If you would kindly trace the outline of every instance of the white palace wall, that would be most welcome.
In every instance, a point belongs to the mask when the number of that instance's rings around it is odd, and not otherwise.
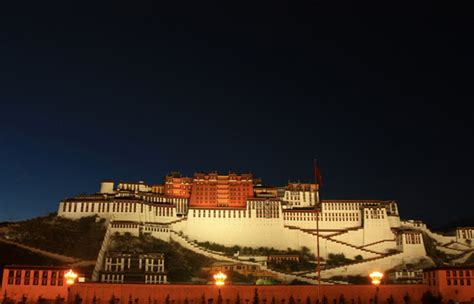
[[[356,246],[363,246],[364,244],[364,227],[361,227],[355,230],[349,230],[341,234],[336,235],[332,236],[333,239],[352,244]]]
[[[283,226],[283,222],[281,217],[262,218],[257,218],[257,212],[249,206],[245,209],[223,209],[219,210],[211,209],[189,209],[187,220],[183,223],[181,228],[183,233],[193,240],[200,242],[209,241],[227,246],[231,246],[235,245],[253,247],[272,247],[280,249],[285,249],[293,246],[289,244],[287,238],[282,238]]]
[[[59,216],[75,219],[95,215],[118,222],[125,221],[152,224],[157,224],[158,230],[148,232],[160,239],[169,240],[169,231],[163,231],[164,224],[173,231],[180,232],[190,240],[201,242],[208,241],[227,246],[258,247],[267,247],[282,250],[289,248],[298,250],[304,246],[315,252],[316,242],[316,214],[314,210],[308,209],[293,210],[283,209],[279,200],[271,199],[249,199],[246,208],[195,208],[187,209],[187,202],[177,202],[173,204],[161,202],[145,202],[141,200],[119,197],[104,200],[83,201],[79,200],[61,202],[58,209]],[[394,234],[391,230],[390,220],[385,207],[368,206],[361,203],[323,203],[319,226],[321,235],[320,240],[321,256],[326,257],[328,253],[342,253],[349,258],[360,255],[367,259],[378,256],[369,250],[382,253],[394,246]],[[177,205],[181,212],[186,208],[187,215],[177,214]],[[365,250],[358,247],[369,245]],[[116,227],[117,232],[122,228]],[[124,232],[129,230],[124,227]]]
[[[236,217],[234,217],[232,210],[222,210],[219,217],[215,218],[212,210],[207,210],[191,209],[186,220],[174,225],[174,229],[178,229],[191,240],[202,242],[208,241],[231,247],[235,245],[243,247],[266,247],[284,250],[288,248],[299,249],[304,246],[315,252],[316,235],[296,229],[284,227],[282,218],[255,218],[256,210],[247,209],[237,210]],[[376,255],[353,247],[320,237],[320,244],[321,256],[325,257],[330,253],[343,253],[348,257],[352,257],[359,254],[366,258],[375,257]],[[361,230],[358,234],[362,234]]]
[[[386,209],[382,207],[363,207],[364,221],[364,227],[363,244],[369,244],[377,242],[383,240],[390,240],[394,238],[387,215]]]
[[[99,202],[89,202],[85,201],[69,202],[61,202],[58,211],[58,216],[74,219],[78,219],[84,217],[96,215],[102,218],[109,219],[113,216],[115,220],[120,221],[154,222],[171,222],[179,218],[176,212],[176,207],[170,204],[158,204],[146,203],[138,201],[109,200],[111,201]]]

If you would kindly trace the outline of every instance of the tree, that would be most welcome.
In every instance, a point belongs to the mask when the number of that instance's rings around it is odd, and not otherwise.
[[[441,304],[441,296],[439,296],[437,297],[432,294],[431,291],[428,291],[424,293],[421,299],[421,302],[424,304]]]
[[[73,303],[76,304],[81,304],[83,300],[80,296],[80,295],[76,293],[76,295],[74,297]]]
[[[411,303],[411,299],[408,293],[406,293],[403,298],[405,304],[407,304]]]
[[[27,297],[24,295],[22,295],[21,302],[19,303],[24,304],[28,303],[27,302]]]
[[[358,262],[363,260],[363,257],[360,255],[356,255],[354,258],[354,260]]]
[[[259,300],[257,288],[255,288],[253,300],[253,304],[259,304]]]
[[[42,298],[44,297],[39,296],[37,303],[40,304],[46,304],[47,303],[46,299]],[[76,303],[75,301],[74,303]]]
[[[387,300],[387,304],[395,304],[395,299],[394,301],[393,295],[390,295],[389,299],[388,297]]]
[[[346,304],[346,302],[345,298],[343,294],[341,294],[339,298],[339,302],[337,303],[342,304]]]
[[[113,304],[117,303],[117,299],[113,293],[110,300],[109,299],[109,304]]]
[[[331,253],[328,255],[328,259],[326,263],[329,266],[337,266],[346,264],[350,262],[351,261],[347,259],[344,254],[335,254]]]

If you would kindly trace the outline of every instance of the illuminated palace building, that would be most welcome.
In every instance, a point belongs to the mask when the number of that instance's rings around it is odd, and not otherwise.
[[[449,254],[449,250],[459,252],[472,249],[473,228],[463,226],[455,236],[444,236],[431,232],[422,222],[410,220],[401,221],[396,201],[369,200],[322,200],[318,211],[315,207],[319,199],[318,184],[291,183],[280,187],[267,187],[250,174],[239,174],[231,173],[224,175],[213,173],[197,173],[192,177],[185,177],[178,173],[172,173],[164,178],[164,184],[150,185],[143,182],[120,182],[116,185],[111,181],[101,182],[100,192],[88,195],[80,195],[60,201],[58,216],[74,219],[95,215],[108,220],[108,230],[104,243],[108,242],[108,234],[128,232],[132,234],[147,233],[157,238],[168,241],[173,240],[190,249],[222,261],[236,261],[199,247],[198,242],[209,242],[227,246],[266,247],[284,250],[288,248],[299,250],[304,246],[315,253],[318,232],[321,256],[325,258],[331,253],[341,253],[351,259],[357,257],[360,262],[342,267],[324,268],[320,275],[324,278],[339,275],[366,275],[368,269],[376,268],[382,271],[427,258],[422,233],[427,234]],[[96,267],[96,279],[104,268],[103,261],[107,253],[101,251]],[[314,273],[296,278],[309,281],[314,280]],[[318,219],[319,231],[315,230]]]

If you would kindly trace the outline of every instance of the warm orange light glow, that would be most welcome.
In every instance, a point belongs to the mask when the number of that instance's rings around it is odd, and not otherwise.
[[[382,277],[383,279],[383,273],[377,271],[373,271],[369,276],[371,278],[372,282],[372,284],[377,285],[379,285],[381,282]]]
[[[216,274],[213,277],[215,281],[215,285],[220,286],[224,285],[227,277],[224,273],[220,272]]]
[[[66,280],[66,284],[69,285],[75,284],[74,283],[78,275],[71,270],[73,269],[70,269],[64,276]]]

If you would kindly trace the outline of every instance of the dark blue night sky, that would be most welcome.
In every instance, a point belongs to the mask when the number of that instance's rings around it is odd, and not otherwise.
[[[435,225],[468,216],[473,202],[473,113],[467,103],[472,100],[473,67],[472,20],[464,9],[438,6],[426,0],[407,7],[396,3],[367,6],[362,3],[296,2],[273,2],[257,7],[176,3],[176,7],[151,5],[148,1],[135,6],[71,7],[67,4],[51,9],[42,6],[1,10],[0,27],[0,221],[24,219],[55,211],[60,199],[80,193],[98,191],[100,180],[162,182],[164,175],[173,170],[189,175],[196,171],[251,172],[269,185],[283,185],[289,180],[311,181],[312,159],[318,157],[324,179],[323,198],[368,199],[393,199],[398,201],[403,218],[418,218]]]

